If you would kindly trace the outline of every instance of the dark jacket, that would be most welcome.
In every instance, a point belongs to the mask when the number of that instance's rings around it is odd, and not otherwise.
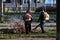
[[[45,20],[44,13],[45,12],[41,12],[39,17],[38,21],[43,22]]]

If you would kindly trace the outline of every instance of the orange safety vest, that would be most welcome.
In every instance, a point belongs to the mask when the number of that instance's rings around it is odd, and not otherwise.
[[[32,16],[28,13],[26,14],[25,15],[25,20],[31,20]]]
[[[46,11],[44,16],[46,20],[49,20],[49,15]]]

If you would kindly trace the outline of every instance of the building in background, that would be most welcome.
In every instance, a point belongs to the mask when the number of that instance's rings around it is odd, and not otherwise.
[[[15,12],[16,10],[15,11],[16,5],[16,0],[3,0],[5,7],[5,12]],[[42,6],[52,6],[56,7],[56,0],[42,0],[44,1],[40,0],[37,0],[37,8],[41,7]],[[21,2],[23,4],[18,3],[20,2],[20,0],[19,0],[17,5],[18,11],[18,12],[22,11],[26,11],[28,6],[28,0],[21,0]],[[35,11],[35,0],[29,0],[31,1],[30,4],[31,11]]]

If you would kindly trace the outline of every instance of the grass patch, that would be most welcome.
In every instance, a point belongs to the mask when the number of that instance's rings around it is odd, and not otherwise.
[[[4,23],[0,23],[0,27],[7,27],[9,24]]]
[[[19,34],[0,34],[0,38],[18,38],[19,36]]]
[[[14,38],[25,37],[56,37],[56,32],[54,31],[49,31],[49,32],[42,34],[43,33],[38,33],[26,34],[24,33],[20,34],[0,34],[0,38]]]
[[[56,38],[56,31],[52,31],[54,30],[51,31],[46,34],[49,36],[55,36]]]
[[[0,38],[14,38],[25,37],[56,37],[56,29],[49,29],[48,27],[48,32],[46,29],[47,32],[43,34],[42,33],[38,33],[26,34],[25,33],[19,34],[0,34]],[[0,23],[1,26],[2,24],[1,28],[3,25],[4,24],[6,23]],[[4,26],[4,27],[5,27],[6,26]]]

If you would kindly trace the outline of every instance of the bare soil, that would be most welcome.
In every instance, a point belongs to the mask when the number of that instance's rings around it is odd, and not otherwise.
[[[18,38],[16,39],[0,39],[1,40],[56,40],[56,38]]]

